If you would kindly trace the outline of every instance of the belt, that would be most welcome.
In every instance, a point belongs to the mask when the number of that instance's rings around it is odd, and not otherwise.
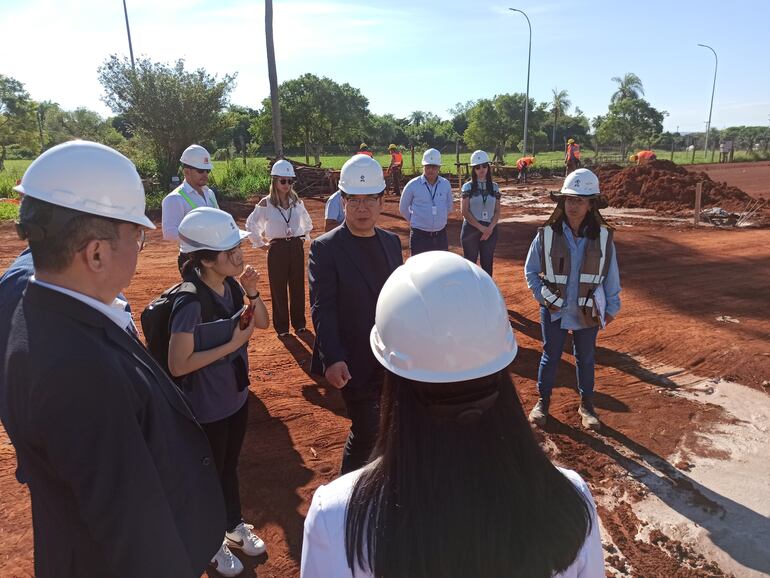
[[[426,231],[421,229],[415,228],[411,229],[417,233],[427,236],[434,237],[438,236],[444,232],[446,228],[446,227],[443,228],[437,231]]]
[[[280,238],[275,238],[270,240],[269,244],[271,245],[275,243],[284,242],[290,242],[296,240],[300,240],[304,241],[304,236],[292,236],[294,237]]]

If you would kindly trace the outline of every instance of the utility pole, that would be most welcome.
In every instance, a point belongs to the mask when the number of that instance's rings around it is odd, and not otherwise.
[[[525,156],[527,152],[528,120],[529,98],[530,71],[531,57],[531,42],[532,36],[530,20],[525,12],[519,9],[509,8],[509,10],[523,14],[527,21],[529,29],[528,65],[527,70],[526,100],[525,105],[524,124],[523,153]]]
[[[132,46],[132,43],[130,31],[128,15],[127,13],[126,0],[123,0],[124,13],[127,33],[129,47],[132,70],[136,71],[135,70],[135,64]]]
[[[706,134],[704,150],[704,159],[706,158],[708,150],[708,146],[710,134],[710,130],[712,115],[713,104],[717,72],[718,62],[718,58],[716,53],[713,48],[707,45],[703,44],[697,44],[701,47],[707,48],[713,52],[715,59],[715,65],[714,74],[711,97],[709,116]]]
[[[283,151],[281,121],[277,76],[273,36],[273,9],[272,0],[265,0],[265,26],[268,69],[271,99],[273,135],[275,158],[283,158]]]

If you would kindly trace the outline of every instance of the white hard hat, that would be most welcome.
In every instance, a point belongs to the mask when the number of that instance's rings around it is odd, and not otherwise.
[[[489,164],[490,162],[488,154],[482,150],[477,150],[472,153],[470,160],[470,166],[474,166],[484,164]]]
[[[490,375],[507,367],[517,354],[517,344],[508,317],[507,309],[501,293],[490,276],[476,265],[454,253],[443,251],[430,251],[412,257],[392,273],[381,290],[376,308],[375,324],[369,337],[373,354],[385,368],[402,377],[427,383],[443,383],[469,380]]]
[[[568,175],[565,179],[561,190],[560,195],[587,197],[594,197],[600,195],[600,191],[598,178],[591,170],[584,168],[579,168]]]
[[[436,148],[432,148],[425,151],[423,155],[422,162],[422,166],[429,165],[434,165],[441,166],[441,154]]]
[[[342,166],[338,186],[345,193],[349,195],[372,195],[381,193],[385,190],[386,186],[382,168],[378,162],[367,155],[357,154],[346,161]]]
[[[288,160],[280,159],[274,163],[271,169],[270,174],[271,176],[282,177],[286,177],[295,178],[295,172],[292,164]]]
[[[249,236],[249,232],[240,230],[230,214],[222,210],[210,207],[199,207],[187,213],[180,223],[178,230],[180,242],[180,251],[185,254],[200,250],[225,251],[232,249],[239,245],[241,240]]]
[[[75,140],[58,145],[46,151],[31,163],[24,174],[20,184],[13,189],[27,196],[81,212],[138,224],[151,229],[156,227],[145,215],[145,194],[141,179],[133,163],[114,149],[98,143],[82,140]]]
[[[210,156],[207,150],[203,147],[194,143],[185,149],[180,158],[180,163],[200,169],[205,169],[212,170],[213,166],[210,161]]]

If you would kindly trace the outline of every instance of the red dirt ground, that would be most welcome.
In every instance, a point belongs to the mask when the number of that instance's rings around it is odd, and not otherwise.
[[[694,429],[706,428],[720,419],[720,408],[673,397],[674,382],[640,364],[638,358],[673,365],[704,376],[725,377],[761,390],[770,373],[770,313],[763,290],[770,276],[770,229],[724,230],[642,224],[618,230],[616,237],[623,287],[623,307],[617,321],[600,334],[597,353],[597,407],[606,424],[601,436],[586,432],[578,425],[573,356],[564,355],[552,404],[553,419],[541,438],[560,463],[584,475],[598,497],[639,491],[630,483],[644,462],[626,456],[658,461],[674,484],[707,501],[691,478],[665,461]],[[313,338],[279,340],[271,330],[255,333],[249,349],[252,379],[249,424],[240,470],[244,514],[268,544],[269,560],[262,566],[248,565],[244,576],[285,577],[298,576],[303,520],[315,487],[336,477],[348,425],[340,394],[307,372]],[[524,281],[523,263],[537,223],[505,222],[501,226],[494,276],[505,297],[520,348],[511,370],[526,411],[534,405],[537,368],[541,348],[538,309]],[[601,519],[614,545],[606,546],[607,565],[625,574],[631,566],[637,576],[693,577],[725,575],[717,565],[658,532],[649,542],[636,537],[641,522],[626,501],[613,509],[601,508]],[[4,431],[0,430],[0,577],[32,576],[32,533],[27,489],[14,482],[15,457]],[[137,313],[156,295],[176,281],[176,246],[162,242],[159,231],[152,231],[139,262],[138,271],[126,293]],[[0,271],[23,249],[9,224],[0,224]],[[396,200],[388,197],[381,225],[399,234],[406,249],[409,229],[398,215]],[[264,274],[259,284],[263,295],[269,296],[263,251],[247,248],[246,258]],[[456,215],[449,223],[450,249],[458,253],[460,219]],[[322,223],[322,201],[308,198],[307,204],[316,226]],[[252,205],[229,205],[241,225]],[[717,322],[723,314],[740,320],[740,324]],[[505,207],[504,217],[521,211]]]
[[[708,164],[687,166],[686,169],[698,172],[706,172],[713,181],[724,182],[731,186],[737,187],[755,198],[770,198],[770,161],[763,162],[718,164]]]

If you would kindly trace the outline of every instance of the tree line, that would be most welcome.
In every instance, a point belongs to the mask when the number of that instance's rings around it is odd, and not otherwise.
[[[463,149],[486,149],[502,160],[506,152],[522,152],[524,106],[529,106],[529,153],[562,150],[567,139],[574,138],[586,147],[618,147],[623,155],[633,147],[667,147],[683,142],[682,135],[662,132],[666,112],[657,109],[645,99],[642,81],[633,72],[612,79],[618,86],[609,101],[607,113],[589,120],[578,106],[573,107],[567,90],[554,88],[550,101],[538,102],[520,93],[504,94],[458,104],[447,111],[448,119],[428,111],[415,111],[405,117],[370,112],[368,99],[356,87],[308,73],[279,85],[284,150],[303,153],[308,161],[320,162],[321,155],[333,152],[353,153],[361,141],[383,151],[391,143],[406,147],[435,147],[452,153],[458,143]],[[235,74],[217,78],[203,69],[187,70],[182,59],[171,65],[139,58],[133,68],[128,59],[110,56],[97,71],[104,90],[103,100],[116,115],[106,119],[82,107],[70,112],[51,101],[35,102],[17,80],[0,74],[0,171],[6,158],[31,158],[53,145],[75,138],[94,140],[115,147],[132,158],[144,176],[156,176],[159,183],[167,183],[176,171],[180,153],[192,142],[202,143],[219,157],[263,155],[272,148],[272,108],[270,98],[265,98],[257,109],[230,104],[230,97],[237,78]],[[712,129],[711,142],[718,143],[720,137],[733,139],[736,146],[752,152],[759,144],[766,153],[770,139],[769,127],[733,127],[720,131]],[[689,136],[692,144],[703,138],[703,133]]]

